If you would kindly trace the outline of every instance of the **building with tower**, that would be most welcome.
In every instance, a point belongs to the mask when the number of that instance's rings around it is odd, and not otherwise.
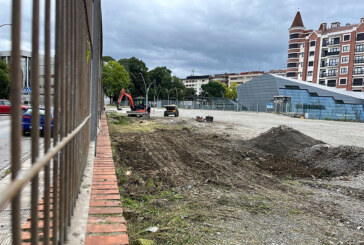
[[[308,29],[304,26],[300,12],[298,11],[289,30],[289,40],[286,77],[295,78],[299,80],[305,81],[355,92],[364,92],[364,18],[361,18],[360,23],[356,24],[349,24],[341,25],[340,22],[333,22],[330,27],[325,23],[321,23],[318,30],[314,30]]]

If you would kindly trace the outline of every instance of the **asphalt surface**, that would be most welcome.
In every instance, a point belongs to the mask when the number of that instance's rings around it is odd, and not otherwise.
[[[10,145],[11,123],[11,119],[10,115],[0,115],[0,178],[4,176],[6,169],[10,168]],[[23,135],[21,145],[22,145],[22,149],[21,153],[22,155],[22,160],[23,162],[30,158],[31,154],[31,140],[30,136],[24,136]],[[43,138],[40,138],[40,145],[44,144],[43,143]]]

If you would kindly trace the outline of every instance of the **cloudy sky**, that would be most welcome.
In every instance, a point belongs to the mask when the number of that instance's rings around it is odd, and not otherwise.
[[[109,55],[116,59],[127,58],[134,56],[144,61],[150,69],[159,66],[166,66],[172,70],[175,75],[182,77],[189,76],[194,69],[195,74],[213,74],[227,72],[236,72],[285,68],[288,43],[288,30],[299,7],[306,28],[317,29],[322,21],[330,23],[336,21],[347,23],[358,23],[361,17],[364,17],[364,5],[362,0],[333,0],[329,1],[315,0],[204,0],[102,0],[104,41],[104,55]],[[23,0],[23,41],[21,46],[25,49],[30,50],[31,0]],[[10,23],[11,0],[0,0],[0,24]],[[11,27],[1,27],[0,32],[0,50],[8,50],[10,46],[9,35]]]
[[[358,23],[364,15],[364,4],[362,0],[349,0],[345,1],[333,0],[329,1],[313,0],[298,1],[294,0],[154,0],[104,0],[102,6],[103,10],[104,38],[104,54],[109,55],[117,59],[134,56],[144,61],[149,68],[165,65],[172,70],[174,74],[183,77],[191,74],[193,69],[198,74],[211,74],[227,72],[239,72],[253,70],[265,70],[285,68],[288,44],[288,30],[299,7],[306,28],[318,29],[322,20],[329,23],[336,21],[343,23]]]

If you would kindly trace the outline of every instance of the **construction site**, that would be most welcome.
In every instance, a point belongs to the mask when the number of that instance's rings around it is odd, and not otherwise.
[[[180,110],[179,117],[163,117],[163,109],[152,111],[150,119],[127,117],[125,113],[110,107],[106,109],[114,159],[119,188],[131,244],[141,244],[140,241],[152,241],[156,244],[364,244],[364,148],[362,123],[303,119],[293,118],[271,113],[207,111],[199,110]],[[206,117],[213,117],[213,124],[195,120],[197,116]]]

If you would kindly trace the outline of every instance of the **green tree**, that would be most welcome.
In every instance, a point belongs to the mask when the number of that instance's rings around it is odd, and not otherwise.
[[[113,57],[109,56],[103,56],[102,58],[103,62],[115,61],[115,59]]]
[[[237,97],[237,91],[236,89],[238,85],[236,82],[234,82],[229,86],[231,87],[226,87],[225,85],[225,97],[235,101],[235,100]]]
[[[4,99],[8,99],[9,97],[9,87],[10,83],[9,74],[9,70],[7,64],[3,61],[0,60],[0,98]]]
[[[141,96],[145,96],[145,87],[144,83],[140,74],[143,74],[143,76],[147,85],[148,86],[150,82],[149,74],[148,73],[148,69],[146,65],[143,61],[138,59],[134,57],[132,57],[128,59],[122,59],[118,60],[118,63],[122,65],[127,71],[129,73],[130,83],[131,81],[130,88],[130,92],[133,97]]]
[[[196,94],[196,92],[194,88],[186,88],[185,91],[185,97],[191,96],[195,96]]]
[[[219,82],[215,81],[211,81],[206,84],[203,84],[201,87],[203,92],[201,93],[203,94],[207,92],[208,97],[223,97],[223,96],[225,93],[225,89],[223,85]]]
[[[110,104],[112,98],[118,96],[122,88],[126,89],[129,88],[130,84],[130,79],[128,73],[124,68],[124,67],[115,61],[109,61],[108,63],[104,64],[103,69],[103,87],[105,95],[110,98]]]

